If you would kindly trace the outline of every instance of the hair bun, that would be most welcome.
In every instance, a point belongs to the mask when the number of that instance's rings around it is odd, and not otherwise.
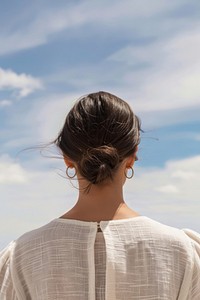
[[[80,170],[81,175],[87,179],[89,181],[94,184],[100,183],[101,182],[108,178],[112,179],[113,177],[113,171],[118,167],[119,163],[119,157],[117,149],[111,146],[99,146],[101,147],[93,148],[88,148],[86,152],[83,155],[79,164]]]

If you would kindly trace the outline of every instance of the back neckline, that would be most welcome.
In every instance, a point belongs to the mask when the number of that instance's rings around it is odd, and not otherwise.
[[[147,219],[148,217],[140,215],[140,216],[133,217],[122,219],[107,220],[95,221],[87,221],[75,219],[61,218],[56,218],[53,220],[57,222],[68,223],[72,223],[81,225],[85,225],[87,226],[93,224],[114,224],[112,225],[116,224],[125,223],[131,221],[136,221],[144,219]]]

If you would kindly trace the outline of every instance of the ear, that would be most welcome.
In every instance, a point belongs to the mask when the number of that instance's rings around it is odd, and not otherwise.
[[[133,166],[134,162],[135,161],[134,156],[131,156],[127,159],[126,164],[126,168],[129,168]]]
[[[73,168],[74,166],[73,162],[65,155],[63,155],[64,161],[67,167]]]
[[[136,146],[135,153],[134,151],[133,155],[130,156],[127,160],[126,164],[126,168],[128,168],[132,167],[136,159],[136,154],[138,150],[138,146]]]

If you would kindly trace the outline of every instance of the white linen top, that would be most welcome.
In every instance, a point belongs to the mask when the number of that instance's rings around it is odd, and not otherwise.
[[[70,219],[54,219],[49,223],[35,230],[26,233],[16,240],[11,242],[0,254],[0,300],[67,300],[128,300],[132,299],[141,300],[200,300],[200,233],[187,229],[179,229],[165,225],[145,216],[139,216],[127,219],[104,221],[99,222],[100,233],[98,229],[98,222],[93,222]]]

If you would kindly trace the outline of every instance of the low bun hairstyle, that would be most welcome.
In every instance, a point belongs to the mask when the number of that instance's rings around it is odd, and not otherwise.
[[[80,170],[82,171],[82,175],[90,181],[91,183],[96,184],[101,182],[108,178],[113,178],[113,172],[117,167],[119,163],[119,156],[116,148],[115,148],[111,146],[101,146],[97,148],[89,148],[86,153],[82,157],[80,161]]]
[[[54,142],[61,150],[64,156],[76,163],[79,173],[92,184],[98,184],[106,180],[111,179],[122,161],[135,153],[136,148],[140,141],[140,120],[133,112],[128,103],[114,95],[102,91],[84,96],[75,102],[74,106],[72,107],[67,116],[63,127],[58,136]]]

